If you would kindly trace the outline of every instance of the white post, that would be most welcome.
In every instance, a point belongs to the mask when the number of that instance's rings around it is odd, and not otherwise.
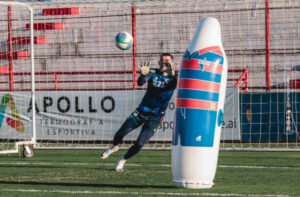
[[[35,146],[36,142],[36,121],[35,114],[36,116],[35,101],[35,77],[34,60],[34,40],[33,23],[33,11],[31,7],[28,7],[30,11],[30,45],[31,51],[30,49],[31,57],[31,86],[32,84],[31,88],[32,114],[32,120],[33,128],[32,126],[33,132],[33,136],[31,141]]]
[[[31,90],[32,108],[32,122],[33,126],[32,128],[33,132],[33,136],[31,140],[31,143],[35,144],[36,142],[36,122],[35,115],[36,111],[35,106],[35,82],[34,63],[34,41],[33,22],[33,10],[31,6],[25,3],[17,2],[0,2],[1,5],[14,6],[20,6],[25,7],[29,10],[30,16],[30,45],[31,51],[30,49],[31,61],[31,77],[32,83]]]

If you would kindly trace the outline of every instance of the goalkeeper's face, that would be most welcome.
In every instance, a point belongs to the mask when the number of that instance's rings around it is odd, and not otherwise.
[[[162,56],[159,62],[160,68],[162,70],[167,69],[167,65],[170,64],[173,69],[173,62],[171,57],[169,56]]]

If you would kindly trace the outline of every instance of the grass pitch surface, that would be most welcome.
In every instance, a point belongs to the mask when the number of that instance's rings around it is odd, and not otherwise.
[[[115,172],[115,165],[120,156],[124,154],[124,150],[118,152],[114,154],[106,160],[100,160],[100,153],[103,151],[95,150],[37,150],[34,158],[20,158],[14,155],[0,155],[0,196],[10,197],[11,196],[41,196],[45,197],[50,196],[253,196],[257,197],[288,196],[300,196],[300,152],[220,152],[218,166],[215,181],[215,186],[210,189],[189,189],[175,188],[172,184],[171,161],[171,151],[153,151],[143,150],[137,155],[128,161],[124,168],[124,172]]]

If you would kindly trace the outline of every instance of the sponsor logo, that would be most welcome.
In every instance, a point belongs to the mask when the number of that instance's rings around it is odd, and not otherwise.
[[[7,117],[6,119],[6,123],[17,131],[23,133],[25,130],[24,124],[20,118],[20,115],[16,107],[16,105],[14,101],[12,96],[9,94],[5,94],[2,98],[0,108],[0,129],[2,126],[5,115]],[[5,114],[5,111],[7,106],[9,106],[11,113],[9,114]]]
[[[199,67],[201,71],[204,71],[209,70],[210,67],[216,67],[214,66],[219,65],[220,59],[217,59],[216,62],[208,61],[207,62],[206,58],[202,59],[199,59],[198,62]]]
[[[186,60],[190,63],[183,61],[183,66],[184,68],[197,69],[204,71],[212,72],[216,73],[221,74],[224,57],[220,47],[216,46],[211,46],[213,47],[208,47],[195,52],[191,53],[187,50],[183,56],[183,60]],[[198,68],[196,67],[194,63],[189,62],[190,61],[195,61],[196,59],[198,66]]]
[[[201,142],[202,140],[202,136],[198,136],[197,138],[196,136],[196,141],[197,141]]]

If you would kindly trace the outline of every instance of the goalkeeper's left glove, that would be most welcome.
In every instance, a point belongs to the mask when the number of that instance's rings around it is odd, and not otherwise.
[[[161,73],[165,72],[172,77],[176,76],[175,75],[175,72],[173,68],[170,63],[166,62],[162,63],[166,65],[166,68],[160,71]]]

